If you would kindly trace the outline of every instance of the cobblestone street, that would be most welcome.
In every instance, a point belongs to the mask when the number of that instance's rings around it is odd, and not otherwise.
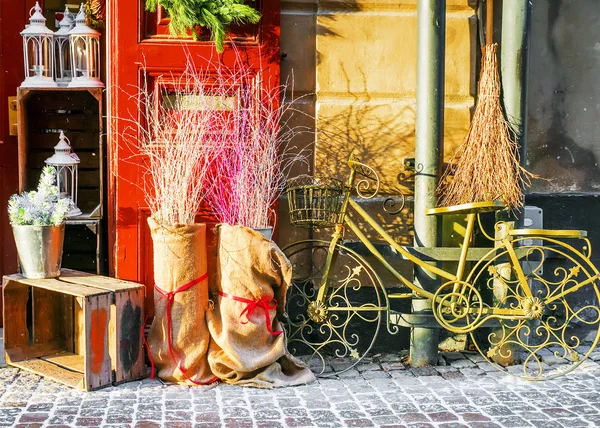
[[[600,352],[596,352],[574,372],[565,377],[543,382],[523,382],[497,372],[476,354],[444,353],[443,366],[415,369],[405,368],[397,355],[383,355],[343,374],[302,387],[266,390],[220,385],[213,387],[192,387],[168,386],[149,379],[87,393],[81,392],[11,367],[0,368],[0,426],[39,427],[77,426],[148,427],[312,427],[363,427],[374,426],[422,428],[435,427],[453,428],[464,427],[488,428],[497,427],[600,427],[600,364]]]

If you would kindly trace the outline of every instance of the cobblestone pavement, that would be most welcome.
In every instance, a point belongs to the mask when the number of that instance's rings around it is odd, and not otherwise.
[[[0,426],[41,427],[75,426],[150,427],[313,427],[364,427],[375,426],[420,428],[437,427],[451,428],[460,427],[600,427],[600,363],[600,351],[569,375],[555,380],[534,383],[521,381],[497,372],[476,354],[444,353],[444,366],[415,369],[405,368],[396,355],[382,355],[338,376],[301,387],[265,390],[224,385],[213,387],[185,387],[162,384],[158,381],[147,379],[89,393],[80,392],[11,367],[0,368]]]

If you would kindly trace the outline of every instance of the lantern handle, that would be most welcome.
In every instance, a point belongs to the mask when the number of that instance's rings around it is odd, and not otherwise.
[[[34,6],[29,10],[29,14],[31,18],[32,17],[36,11],[37,13],[38,9],[41,14],[42,11],[38,1],[37,0],[35,6]],[[33,13],[31,12],[34,11]]]
[[[71,143],[68,137],[65,136],[67,135],[65,135],[63,130],[60,131],[59,139],[63,139],[67,141],[69,145],[70,147],[71,145]]]

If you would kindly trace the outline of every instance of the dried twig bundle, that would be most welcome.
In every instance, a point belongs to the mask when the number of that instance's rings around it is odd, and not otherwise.
[[[135,148],[132,163],[142,167],[141,188],[153,217],[160,225],[192,224],[210,190],[210,185],[207,177],[215,161],[217,148],[214,135],[218,133],[217,128],[219,111],[215,111],[213,97],[207,96],[211,91],[209,75],[206,71],[195,68],[192,59],[188,58],[185,71],[179,76],[157,77],[168,82],[168,90],[154,91],[145,79],[135,95],[140,109],[139,114],[132,115],[132,119],[126,119],[129,125],[123,136],[126,143]]]
[[[226,76],[220,72],[217,78],[222,93],[232,87],[236,88],[236,102],[232,105],[228,115],[221,118],[225,121],[220,127],[226,131],[220,133],[218,142],[219,150],[218,158],[211,173],[212,180],[215,184],[207,199],[213,213],[220,222],[254,228],[265,228],[273,225],[275,217],[273,210],[276,202],[283,192],[289,169],[297,162],[307,162],[303,151],[298,152],[288,143],[302,131],[301,127],[288,125],[295,111],[291,102],[280,101],[286,89],[285,85],[268,90],[261,82],[257,82],[256,75],[238,58],[234,73]]]
[[[437,191],[441,196],[440,205],[456,205],[470,202],[499,200],[512,208],[523,207],[523,188],[529,186],[535,175],[528,172],[520,165],[518,147],[509,125],[505,118],[500,99],[501,93],[501,86],[497,60],[497,44],[483,46],[482,70],[479,85],[478,98],[470,128],[465,140],[454,155],[450,163],[456,165],[453,178],[447,181],[450,170],[445,171]]]

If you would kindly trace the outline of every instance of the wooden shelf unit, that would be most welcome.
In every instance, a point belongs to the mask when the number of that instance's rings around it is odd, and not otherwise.
[[[18,132],[19,192],[28,191],[36,188],[44,161],[54,153],[54,147],[58,142],[61,129],[70,141],[72,149],[80,158],[78,181],[78,206],[82,211],[83,215],[67,219],[63,266],[98,274],[104,271],[102,252],[104,212],[105,155],[103,139],[103,88],[19,88],[17,96]]]

